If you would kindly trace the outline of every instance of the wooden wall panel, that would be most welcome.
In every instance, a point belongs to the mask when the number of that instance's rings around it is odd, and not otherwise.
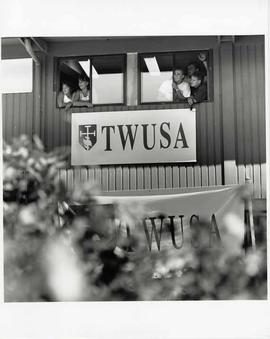
[[[116,190],[122,190],[123,188],[122,182],[123,184],[122,173],[123,173],[122,168],[121,166],[116,166],[116,170],[115,174],[116,176],[115,180],[116,184]]]
[[[12,138],[20,136],[22,134],[32,136],[33,112],[33,93],[11,93],[9,94],[2,94],[2,108],[3,124],[2,128],[3,134],[3,139],[8,143],[12,141]]]
[[[19,119],[20,115],[20,94],[13,94],[13,124],[12,128],[13,130],[12,134],[13,136],[17,136],[20,135]]]
[[[221,88],[220,79],[220,51],[218,47],[213,49],[214,71],[213,70],[214,93],[214,101],[212,106],[213,108],[213,115],[214,125],[212,126],[213,130],[214,142],[214,154],[215,176],[215,181],[217,185],[223,184],[223,155],[221,150],[222,144],[221,121],[221,97],[220,86]]]
[[[6,116],[7,126],[7,132],[6,130],[7,136],[7,141],[11,141],[12,138],[15,137],[13,133],[13,122],[14,110],[13,103],[14,103],[13,99],[15,94],[7,94],[7,111],[5,112]],[[5,134],[4,137],[5,139]]]
[[[137,188],[137,181],[136,178],[137,180],[136,176],[137,178],[136,171],[136,167],[135,165],[131,165],[130,168],[130,189],[132,190],[136,190]]]
[[[156,165],[152,165],[151,168],[151,188],[153,189],[157,189],[159,187],[158,182],[158,166]],[[178,177],[177,173],[176,172],[176,177]]]
[[[88,173],[87,180],[91,182],[95,183],[95,169],[93,168],[88,168]]]
[[[146,167],[145,165],[144,172],[144,188],[147,189],[151,189],[151,172],[150,167],[148,164]],[[130,178],[132,177],[131,175]]]
[[[264,55],[264,47],[262,44],[257,46],[255,55],[256,61],[256,84],[257,88],[261,88],[261,90],[257,92],[258,114],[258,119],[259,141],[259,160],[261,171],[261,197],[266,199],[266,132],[265,101],[265,90],[264,86],[265,82],[265,78]]]
[[[174,188],[178,188],[180,187],[179,182],[179,167],[177,165],[173,165],[172,168],[172,187]]]
[[[26,96],[28,94],[22,93],[20,95],[19,101],[20,99],[20,106],[19,123],[19,134],[25,134],[27,130],[28,133],[27,124],[27,113]]]
[[[238,174],[238,183],[244,183],[246,178],[250,179],[253,185],[253,194],[254,198],[266,198],[266,180],[265,176],[266,150],[265,119],[265,90],[264,67],[264,48],[262,44],[236,44],[234,50],[234,57],[235,71],[234,75],[235,93],[235,107],[236,129],[235,133],[236,141],[236,158]]]
[[[137,170],[136,181],[137,182],[136,189],[144,189],[144,167],[140,165],[141,166],[137,166]]]
[[[161,166],[158,166],[158,188],[166,188],[165,177],[165,167],[163,165],[159,165]]]
[[[27,130],[27,135],[31,135],[33,130],[33,121],[32,117],[34,113],[34,106],[33,95],[29,93],[29,94],[26,95],[27,109],[27,125],[26,132]]]
[[[220,43],[220,92],[221,96],[220,98],[220,102],[222,113],[222,139],[223,143],[222,152],[223,152],[224,184],[237,184],[237,172],[235,148],[236,141],[235,138],[235,107],[234,100],[235,96],[234,83],[234,58],[233,60],[234,52],[234,45],[231,37],[228,41],[227,39]]]
[[[109,185],[108,190],[111,191],[112,191],[116,189],[116,171],[115,166],[110,166],[108,170],[109,170],[109,172],[108,177],[109,175],[108,182]]]
[[[244,126],[244,113],[243,102],[244,98],[243,89],[242,70],[241,55],[241,48],[235,48],[235,62],[234,60],[235,67],[234,78],[236,95],[235,100],[236,122],[236,152],[238,172],[238,183],[244,183],[246,175],[245,162],[245,154],[244,145],[245,141]]]

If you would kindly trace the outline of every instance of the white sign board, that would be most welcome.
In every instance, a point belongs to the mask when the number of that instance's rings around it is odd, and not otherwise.
[[[148,110],[88,113],[72,113],[72,122],[71,161],[72,165],[97,165],[116,164],[178,162],[196,162],[196,114],[195,110],[185,109],[169,109],[167,110]]]

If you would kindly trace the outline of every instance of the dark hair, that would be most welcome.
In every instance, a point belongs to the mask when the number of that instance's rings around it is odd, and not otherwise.
[[[63,85],[65,85],[69,87],[71,90],[71,86],[68,82],[64,81],[63,81],[61,86],[63,89]]]
[[[196,61],[192,62],[187,65],[187,67],[191,65],[193,65],[195,68],[196,69],[199,71],[201,71],[201,65]]]
[[[176,67],[174,70],[173,74],[175,74],[175,72],[179,70],[182,71],[183,75],[187,74],[185,73],[185,69],[182,67]]]
[[[83,75],[81,75],[80,77],[79,75],[78,81],[81,81],[79,80],[84,81],[85,81],[89,83],[89,78]]]
[[[195,72],[191,75],[191,76],[195,77],[202,82],[203,82],[204,78],[204,76],[202,72],[197,71]]]
[[[61,84],[60,88],[60,92],[64,91],[63,90],[63,86],[65,85],[69,88],[71,95],[73,91],[72,85],[67,81],[63,81]]]

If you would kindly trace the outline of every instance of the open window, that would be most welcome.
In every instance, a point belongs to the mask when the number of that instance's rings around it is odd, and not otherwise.
[[[140,82],[140,103],[164,103],[168,102],[172,103],[177,102],[188,103],[191,97],[194,103],[198,103],[211,100],[212,94],[212,53],[208,50],[197,50],[195,51],[188,51],[160,53],[143,54],[139,55],[140,75],[139,84]]]
[[[92,74],[92,86],[94,95],[93,96],[93,104],[124,104],[124,85],[125,61],[123,55],[117,55],[113,56],[101,56],[92,58],[92,66],[91,70]]]
[[[66,107],[74,103],[81,101],[82,102],[80,106],[86,106],[91,103],[91,95],[92,91],[90,89],[90,59],[86,57],[87,58],[75,58],[61,59],[59,62],[59,87],[58,91],[57,104],[59,108]],[[82,79],[84,82],[83,88],[80,82]]]
[[[173,64],[173,55],[168,53],[164,54],[153,54],[145,55],[140,57],[141,91],[141,103],[162,102],[172,102],[173,100],[172,84]]]
[[[125,71],[125,59],[123,55],[115,55],[111,56],[80,57],[70,58],[62,58],[59,60],[58,85],[58,91],[57,104],[59,108],[69,106],[78,107],[82,106],[91,107],[94,105],[121,104],[125,103],[124,79]]]

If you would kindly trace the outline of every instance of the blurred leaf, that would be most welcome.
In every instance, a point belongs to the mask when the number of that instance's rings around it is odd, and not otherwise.
[[[267,279],[266,247],[259,248],[255,251],[249,251],[244,255],[241,242],[242,237],[240,221],[230,216],[225,221],[226,231],[222,240],[222,246],[209,249],[209,225],[201,220],[197,225],[193,225],[191,242],[200,246],[176,250],[172,248],[165,248],[160,251],[149,252],[142,223],[145,208],[141,204],[101,205],[95,197],[100,193],[92,181],[77,185],[73,191],[68,191],[63,181],[59,180],[59,173],[69,167],[70,148],[59,148],[49,153],[44,152],[44,148],[38,136],[33,136],[33,142],[25,135],[13,141],[11,145],[4,143],[3,147],[4,247],[4,256],[5,301],[12,301],[131,300],[187,300],[266,299]],[[248,188],[238,193],[245,198],[250,194]]]

